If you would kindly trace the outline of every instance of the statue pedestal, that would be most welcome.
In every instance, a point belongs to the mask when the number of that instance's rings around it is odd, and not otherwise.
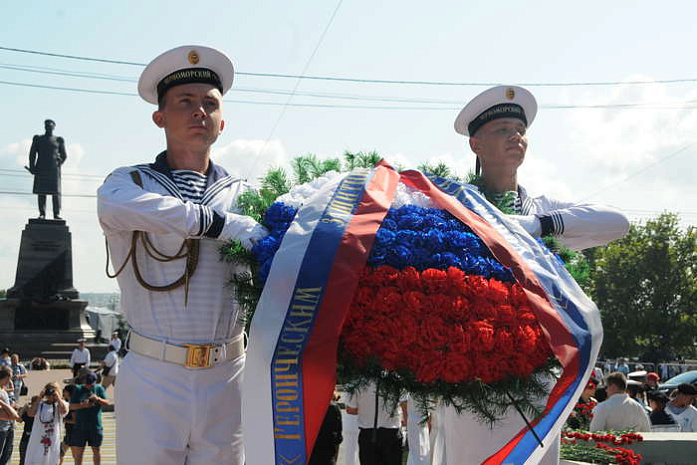
[[[85,312],[88,302],[79,298],[79,293],[73,286],[71,234],[64,220],[30,219],[22,233],[15,285],[8,290],[6,299],[0,300],[0,343],[19,353],[25,359],[39,356],[47,358],[68,358],[78,338],[94,339],[94,332],[86,321]],[[56,350],[56,346],[64,346],[69,345],[71,350]]]
[[[7,291],[7,298],[36,298],[45,299],[50,298],[75,299],[79,298],[79,292],[73,287],[71,234],[64,220],[30,219],[22,234],[15,285]]]
[[[54,359],[68,358],[78,339],[83,338],[91,340],[95,337],[95,333],[86,321],[84,310],[89,302],[82,300],[70,300],[36,301],[25,299],[10,298],[0,300],[0,340],[4,346],[10,347],[13,352],[18,352],[23,360],[39,357]]]

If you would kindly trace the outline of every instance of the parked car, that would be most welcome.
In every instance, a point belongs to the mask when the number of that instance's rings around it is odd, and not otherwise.
[[[665,392],[669,394],[682,383],[688,383],[693,385],[697,387],[697,370],[692,370],[680,374],[667,380],[663,383],[659,383],[658,390]]]

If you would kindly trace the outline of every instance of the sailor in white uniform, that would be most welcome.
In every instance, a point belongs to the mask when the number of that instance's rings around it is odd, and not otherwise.
[[[629,223],[625,215],[613,208],[595,204],[564,202],[543,195],[533,196],[518,183],[517,170],[524,160],[528,145],[527,130],[534,120],[537,109],[535,98],[525,89],[514,86],[498,86],[482,92],[465,106],[455,121],[455,131],[469,138],[469,146],[477,157],[477,173],[481,172],[481,187],[489,200],[507,194],[513,197],[513,209],[516,215],[512,215],[528,233],[535,237],[554,235],[562,245],[575,251],[604,244],[623,237],[629,229]],[[479,464],[500,449],[525,426],[525,422],[515,410],[511,409],[505,418],[492,429],[488,425],[480,423],[469,413],[458,414],[455,408],[442,408],[445,437],[445,452],[448,464]],[[558,440],[546,453],[540,463],[556,464],[559,460]]]
[[[219,249],[224,240],[237,239],[248,249],[267,232],[251,218],[236,213],[236,198],[249,187],[210,161],[210,150],[223,128],[222,95],[231,87],[234,73],[230,59],[220,51],[202,46],[182,46],[160,55],[145,68],[137,85],[142,98],[158,106],[151,119],[165,132],[167,147],[153,163],[117,168],[98,190],[98,212],[121,289],[121,306],[132,329],[128,344],[129,352],[120,366],[117,396],[117,458],[119,464],[244,464],[240,406],[240,386],[245,357],[243,328],[230,279],[237,268],[220,260]]]

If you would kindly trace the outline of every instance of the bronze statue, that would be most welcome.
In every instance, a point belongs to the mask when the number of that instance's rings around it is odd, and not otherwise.
[[[54,219],[62,219],[59,215],[61,204],[61,166],[67,158],[64,139],[53,135],[55,124],[54,120],[46,119],[45,123],[45,135],[34,135],[29,155],[29,167],[25,167],[34,175],[33,193],[38,194],[39,218],[45,219],[46,195],[52,195],[53,213]]]

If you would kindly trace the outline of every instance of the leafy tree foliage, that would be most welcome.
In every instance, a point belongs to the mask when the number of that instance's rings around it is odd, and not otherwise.
[[[632,225],[626,237],[588,253],[591,280],[590,293],[601,311],[604,329],[603,354],[609,357],[624,356],[636,356],[649,361],[663,361],[683,357],[695,358],[697,337],[697,229],[690,227],[685,230],[680,230],[678,215],[665,213],[645,224]]]

